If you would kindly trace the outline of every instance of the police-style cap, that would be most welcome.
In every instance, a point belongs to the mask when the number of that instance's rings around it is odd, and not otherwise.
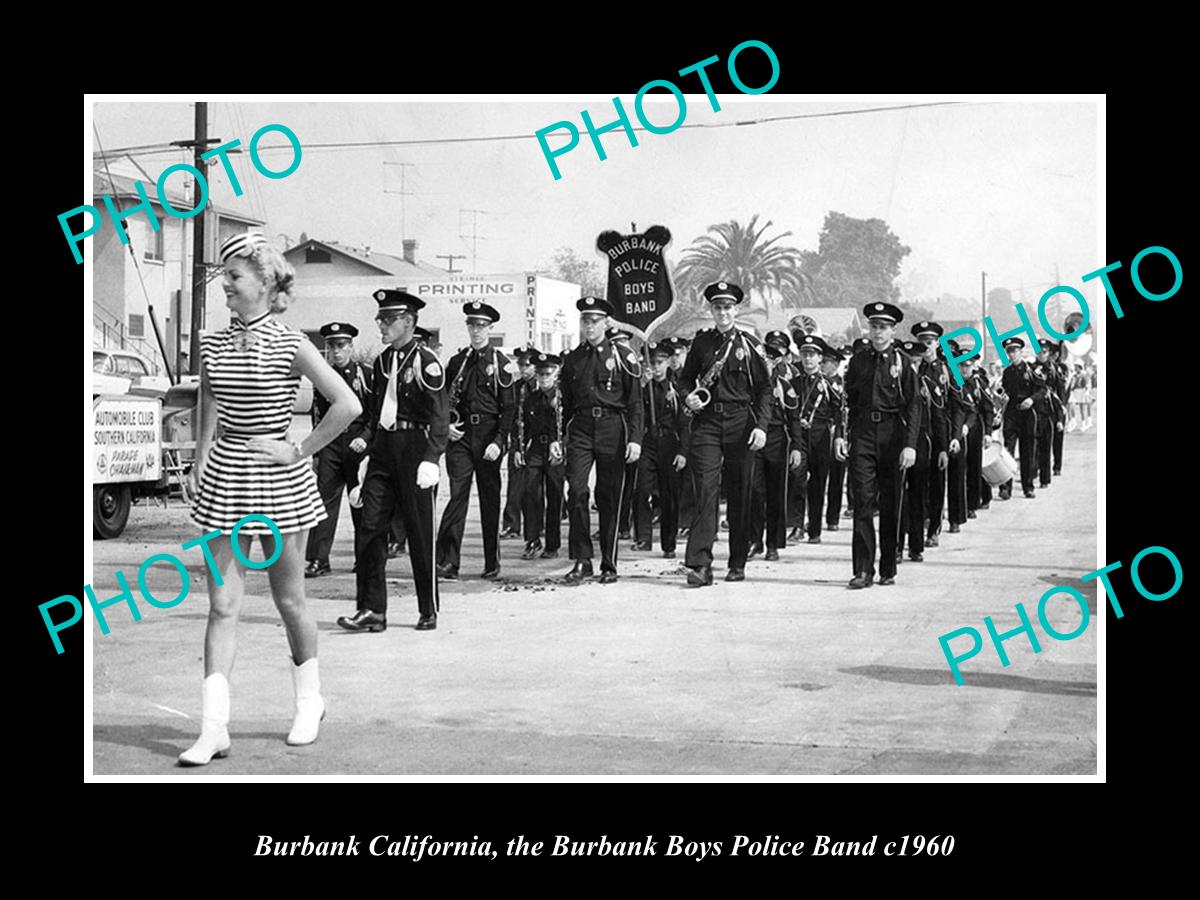
[[[333,322],[323,325],[319,330],[320,335],[327,341],[332,339],[343,338],[348,340],[357,336],[359,332],[357,328],[352,324],[341,322]]]
[[[931,335],[937,337],[941,337],[945,331],[940,324],[930,321],[922,321],[913,325],[910,332],[918,339],[926,335]]]
[[[468,322],[476,321],[491,324],[500,320],[500,313],[493,307],[485,303],[478,301],[472,301],[463,304],[463,311]]]
[[[710,303],[720,299],[729,300],[736,304],[743,302],[744,296],[743,290],[736,284],[722,281],[708,285],[704,290],[704,299]]]
[[[924,354],[924,345],[918,343],[912,340],[900,342],[899,345],[900,349],[906,354],[911,356]]]
[[[841,348],[826,344],[826,347],[822,354],[823,359],[834,361],[840,361],[846,353],[847,348]]]
[[[870,320],[883,320],[892,325],[897,324],[903,320],[903,312],[896,306],[890,303],[876,302],[866,304],[863,308],[863,314]]]
[[[791,347],[791,337],[784,331],[775,330],[767,333],[764,338],[764,344],[768,349],[773,348],[785,352],[789,351]]]
[[[374,292],[374,298],[379,303],[379,312],[415,313],[425,306],[425,302],[419,298],[401,290],[395,289],[381,289]]]
[[[428,343],[433,337],[432,333],[423,327],[419,326],[415,326],[413,333],[415,338],[421,342]]]
[[[604,298],[586,296],[581,298],[576,302],[576,306],[579,311],[584,314],[613,315],[615,310],[612,304]]]
[[[671,337],[659,342],[652,342],[648,344],[648,351],[651,358],[660,357],[664,358],[669,357],[674,354],[674,342]]]
[[[805,334],[797,342],[798,351],[802,353],[806,351],[818,353],[823,355],[828,349],[828,346],[822,338],[818,336]]]
[[[542,352],[535,352],[531,354],[530,359],[535,368],[541,370],[556,367],[561,365],[561,360],[559,356]]]
[[[1025,344],[1024,340],[1018,337],[1010,337],[1002,342],[1002,346],[1006,351],[1015,348],[1023,348]]]
[[[957,341],[950,339],[945,343],[949,345],[950,349],[955,356],[960,355],[960,347]],[[940,344],[939,345],[939,353],[944,356],[945,354]],[[970,361],[968,360],[959,360],[960,365]]]

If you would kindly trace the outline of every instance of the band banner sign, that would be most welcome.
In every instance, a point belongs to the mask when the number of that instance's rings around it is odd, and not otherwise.
[[[654,225],[642,233],[622,235],[615,231],[604,231],[597,237],[597,249],[608,260],[608,276],[607,299],[614,305],[616,319],[633,325],[644,332],[649,332],[651,325],[669,312],[674,300],[674,291],[664,253],[672,238],[670,231],[664,226]]]

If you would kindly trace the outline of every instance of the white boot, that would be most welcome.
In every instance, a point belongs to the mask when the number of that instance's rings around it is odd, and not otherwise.
[[[196,766],[207,765],[212,758],[225,758],[228,754],[231,744],[227,728],[230,710],[229,686],[225,676],[215,673],[204,679],[202,705],[202,726],[200,736],[194,745],[179,755],[179,764],[186,766]]]
[[[319,725],[325,714],[325,705],[320,695],[320,685],[318,661],[315,657],[300,665],[293,665],[292,672],[295,691],[296,712],[292,728],[285,741],[290,745],[305,745],[314,742],[318,736]]]

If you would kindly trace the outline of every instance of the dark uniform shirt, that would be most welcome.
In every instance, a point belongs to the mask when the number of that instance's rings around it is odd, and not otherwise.
[[[920,430],[919,405],[921,401],[918,391],[917,379],[905,354],[893,343],[881,353],[870,347],[858,353],[852,358],[847,371],[846,388],[852,432],[866,426],[872,413],[899,415],[906,426],[905,447],[915,448]]]
[[[641,444],[644,431],[643,405],[641,400],[640,381],[641,369],[639,357],[626,343],[606,338],[594,346],[585,341],[569,352],[564,360],[560,375],[560,387],[563,391],[564,405],[568,419],[576,415],[593,416],[595,408],[624,414],[628,431],[627,442]]]
[[[396,373],[397,422],[407,422],[428,427],[428,440],[424,461],[436,463],[446,449],[448,438],[449,405],[447,399],[445,372],[434,352],[411,341],[402,348],[385,347],[374,362],[372,370],[372,391],[368,399],[369,427],[375,437],[381,429],[380,418],[387,392],[388,374],[394,364],[399,367]]]
[[[362,405],[362,412],[342,432],[352,440],[359,437],[369,443],[372,436],[367,399],[371,395],[372,380],[371,373],[358,363],[351,362],[347,367],[331,366],[352,389]],[[320,391],[314,388],[311,415],[314,430],[329,410],[331,403]]]
[[[680,389],[684,396],[692,393],[719,358],[724,360],[716,382],[708,386],[713,400],[706,408],[697,412],[700,417],[710,414],[715,403],[745,404],[749,406],[759,429],[767,430],[771,420],[771,384],[768,369],[762,357],[758,340],[735,327],[724,335],[715,329],[702,330],[695,335],[679,379]]]
[[[1021,411],[1019,407],[1024,400],[1031,398],[1036,402],[1044,396],[1046,389],[1044,379],[1038,379],[1035,375],[1033,368],[1028,361],[1023,360],[1006,367],[1002,377],[1003,388],[1009,399],[1005,412],[1009,417]]]
[[[685,407],[682,396],[671,378],[667,377],[661,382],[652,380],[642,387],[643,403],[648,410],[653,403],[654,418],[650,420],[648,411],[646,425],[655,421],[659,437],[672,437],[682,444],[686,444],[688,433],[688,419],[684,413]]]
[[[499,420],[496,442],[501,449],[505,448],[514,423],[516,404],[514,391],[518,368],[495,348],[490,346],[478,351],[468,347],[459,350],[447,363],[447,379],[452,391],[457,394],[455,408],[465,423],[471,415],[495,418]]]
[[[811,424],[833,425],[840,421],[842,399],[840,394],[833,391],[829,378],[819,371],[809,375],[801,370],[791,382],[800,402],[796,413]]]
[[[524,445],[522,449],[529,454],[544,457],[549,454],[549,444],[562,441],[560,418],[564,418],[556,408],[561,400],[557,384],[551,391],[547,392],[537,388],[527,390],[522,399],[522,434]]]
[[[918,373],[919,388],[925,407],[923,429],[927,429],[931,442],[933,455],[948,452],[950,424],[949,411],[947,407],[949,377],[942,361],[930,362],[924,359],[920,365]]]

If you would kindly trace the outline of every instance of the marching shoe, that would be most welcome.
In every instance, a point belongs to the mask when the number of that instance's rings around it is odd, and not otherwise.
[[[1052,471],[1052,475],[1056,477],[1061,476],[1062,472],[1061,469],[1053,469]]]
[[[520,558],[523,560],[531,560],[535,558],[541,550],[540,542],[534,542],[534,543],[527,545]]]
[[[387,558],[389,559],[398,558],[403,549],[403,545],[397,542],[389,542],[387,546]]]
[[[959,524],[955,523],[951,523],[948,530],[952,534],[959,533],[961,530]]]
[[[557,549],[553,550],[545,549],[538,555],[542,559],[557,559],[559,552]]]
[[[320,695],[320,683],[317,657],[313,657],[298,665],[293,665],[292,671],[295,693],[296,710],[292,728],[286,739],[287,744],[295,746],[311,744],[317,739],[320,723],[325,715],[325,705]]]
[[[850,580],[848,584],[848,588],[853,589],[869,588],[873,583],[873,576],[865,573],[860,573]]]
[[[711,565],[706,566],[688,567],[687,580],[688,584],[692,586],[709,586],[713,584],[713,577]]]
[[[215,672],[204,679],[202,697],[202,724],[200,737],[192,746],[180,754],[178,761],[181,766],[205,766],[214,758],[223,758],[228,755],[231,743],[227,728],[230,708],[229,685],[224,675]]]
[[[689,535],[690,529],[689,527],[682,527],[678,529],[678,537],[686,537]]]
[[[619,540],[629,540],[631,537],[631,531],[627,529],[619,531],[618,536]]]
[[[517,538],[521,536],[520,532],[514,528],[505,528],[498,535],[499,539],[504,539],[504,540]]]
[[[662,554],[662,558],[667,559],[672,559],[676,558],[676,554],[674,550],[664,550]]]
[[[923,562],[924,558],[923,553],[909,553],[909,560],[913,562]]]
[[[608,584],[615,583],[619,578],[618,572],[613,571],[603,571],[599,577],[598,581],[602,584]]]
[[[938,535],[934,534],[932,535],[927,535],[925,543],[926,547],[939,547],[939,540]]]
[[[821,539],[820,535],[812,535],[807,538],[807,543],[812,544],[821,544]]]
[[[650,541],[635,541],[630,547],[630,551],[648,551],[652,549],[652,545]]]
[[[1028,489],[1024,491],[1024,497],[1027,499],[1033,499],[1036,495],[1034,489]]]
[[[986,510],[990,508],[990,502],[986,502],[988,503],[981,503],[979,507],[980,510]]]
[[[763,560],[768,561],[778,561],[780,557],[778,549],[774,548],[768,548]]]
[[[973,510],[968,510],[967,515],[968,519],[973,519],[977,518],[977,513]]]
[[[385,615],[365,609],[359,609],[352,617],[342,616],[337,618],[337,624],[344,629],[351,631],[380,632],[385,631],[387,626]]]
[[[738,568],[729,568],[724,580],[728,582],[737,582],[744,581],[745,579],[744,569]]]
[[[794,527],[788,534],[786,539],[788,544],[798,543],[802,535],[802,530],[798,527]]]
[[[451,581],[458,579],[458,572],[456,568],[452,567],[448,564],[436,564],[436,570],[439,577],[445,580]]]
[[[749,560],[755,558],[763,553],[763,545],[759,543],[755,543],[749,550],[747,558]]]
[[[428,616],[422,615],[415,627],[415,630],[420,631],[436,630],[437,626],[437,616],[436,615]]]
[[[314,578],[331,572],[331,567],[329,563],[311,559],[305,569],[304,574],[305,578]]]
[[[1040,483],[1039,487],[1044,490],[1049,488],[1051,485],[1050,481],[1045,483]]]
[[[840,530],[839,524],[835,522],[831,523],[827,523],[826,530],[835,532]]]
[[[573,568],[564,578],[565,582],[569,584],[579,584],[586,578],[592,577],[594,573],[591,559],[575,561]]]
[[[493,580],[499,577],[501,570],[500,565],[498,564],[493,567],[485,570],[480,576],[482,579]]]
[[[878,580],[878,584],[882,586],[889,586],[895,584],[895,575],[889,576],[883,576]]]

